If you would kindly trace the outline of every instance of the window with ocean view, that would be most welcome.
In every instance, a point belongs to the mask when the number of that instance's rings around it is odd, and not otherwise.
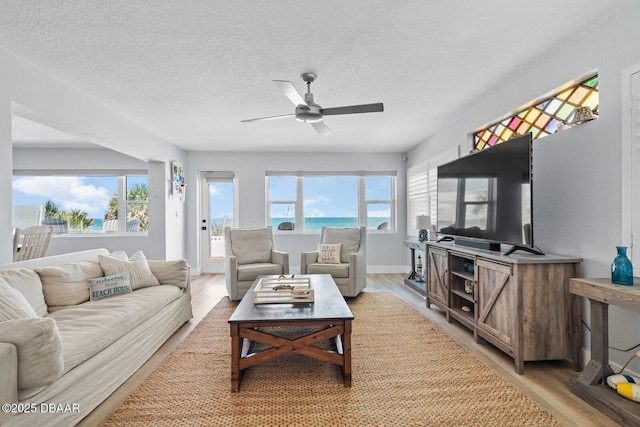
[[[96,176],[52,175],[44,176],[21,173],[13,177],[12,188],[14,211],[14,227],[25,228],[32,225],[50,225],[53,229],[54,234],[75,233],[142,232],[147,231],[149,222],[148,207],[148,178],[145,174],[135,175],[111,175],[107,174]],[[29,218],[27,223],[19,214],[26,206],[39,211],[38,217]]]
[[[323,227],[342,228],[365,226],[370,230],[389,232],[395,229],[395,174],[380,174],[374,173],[327,175],[315,173],[293,175],[285,173],[268,172],[267,177],[267,204],[269,211],[270,224],[274,230],[284,231],[319,232]]]

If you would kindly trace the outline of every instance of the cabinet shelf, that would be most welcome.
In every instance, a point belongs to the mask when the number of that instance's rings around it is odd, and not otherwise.
[[[457,276],[463,279],[468,280],[474,281],[475,279],[473,274],[465,271],[455,270],[451,271],[451,273],[452,275]]]
[[[454,294],[468,301],[472,304],[475,302],[473,294],[469,294],[461,290],[452,288],[450,291]]]

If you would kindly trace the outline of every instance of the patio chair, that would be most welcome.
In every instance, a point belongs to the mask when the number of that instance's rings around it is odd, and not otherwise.
[[[225,225],[224,232],[226,287],[231,300],[241,300],[256,278],[261,275],[284,275],[289,274],[289,257],[287,253],[277,251],[274,244],[272,226],[258,229],[235,229]]]
[[[340,248],[334,259],[319,257],[319,251],[301,253],[300,274],[330,274],[344,297],[356,297],[366,286],[366,226],[357,228],[348,228],[342,229],[323,227],[321,231],[320,245],[333,245],[340,244]]]
[[[43,215],[44,210],[43,206],[19,205],[13,205],[13,227],[18,228],[25,229],[29,227],[36,226],[40,225]]]
[[[52,232],[52,226],[34,226],[24,229],[16,228],[14,232],[13,246],[14,250],[14,261],[20,261],[43,257],[45,256],[50,240]]]

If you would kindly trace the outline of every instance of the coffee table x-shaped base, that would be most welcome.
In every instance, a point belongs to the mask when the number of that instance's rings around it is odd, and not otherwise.
[[[239,391],[240,384],[245,370],[250,367],[267,361],[288,353],[297,353],[340,366],[345,388],[351,386],[351,319],[328,320],[313,320],[254,322],[242,322],[230,324],[232,343],[232,368],[231,379],[233,392]],[[303,327],[305,326],[325,327],[324,328],[306,335],[294,339],[290,339],[274,335],[258,329],[268,327]],[[337,351],[325,350],[314,346],[314,344],[331,339],[335,339]],[[251,342],[257,342],[267,345],[268,349],[255,353],[250,353]]]

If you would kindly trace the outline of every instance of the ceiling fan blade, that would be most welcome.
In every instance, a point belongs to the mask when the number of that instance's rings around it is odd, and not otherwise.
[[[323,108],[319,111],[324,115],[330,115],[351,114],[360,113],[383,112],[384,110],[383,103],[375,103],[373,104],[368,104],[356,105],[339,107],[327,108]]]
[[[272,80],[284,94],[295,106],[301,105],[307,105],[304,99],[296,89],[290,81],[278,80]]]
[[[328,127],[323,121],[318,121],[320,122],[309,123],[312,125],[319,135],[324,136],[331,135],[332,133],[330,129]]]
[[[247,123],[248,123],[260,121],[264,121],[278,119],[291,117],[295,117],[295,114],[286,114],[284,115],[273,116],[267,117],[257,118],[253,119],[243,120],[240,122]]]

